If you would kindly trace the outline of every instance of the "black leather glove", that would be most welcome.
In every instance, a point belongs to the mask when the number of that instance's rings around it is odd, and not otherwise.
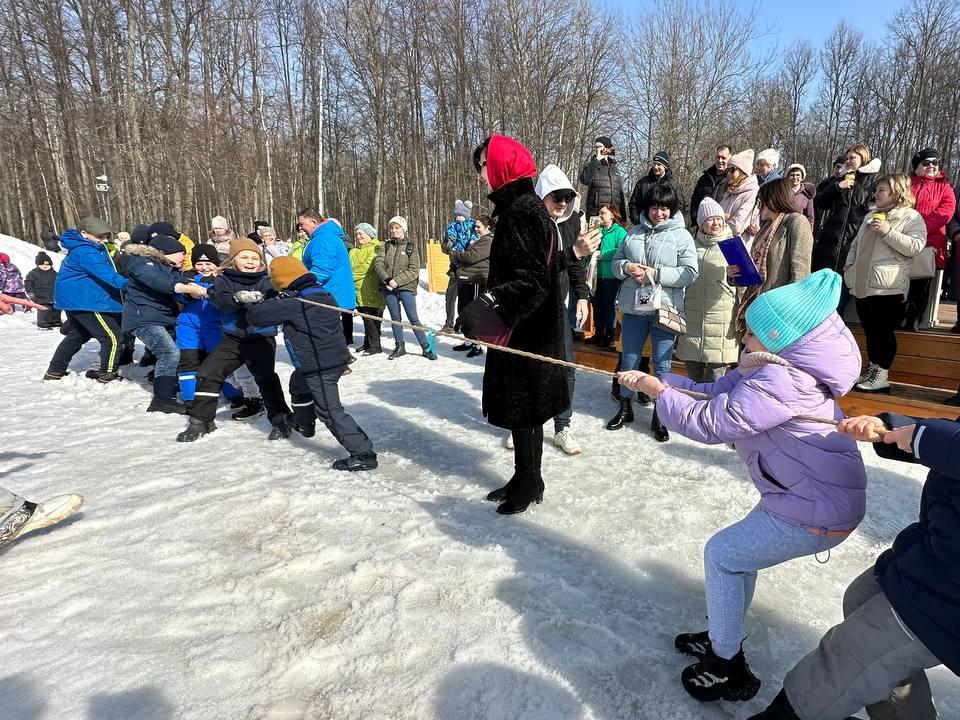
[[[468,304],[456,319],[454,329],[469,338],[476,339],[475,330],[490,321],[492,315],[497,316],[497,320],[502,323],[497,312],[498,305],[494,296],[490,293],[483,293],[480,297]]]

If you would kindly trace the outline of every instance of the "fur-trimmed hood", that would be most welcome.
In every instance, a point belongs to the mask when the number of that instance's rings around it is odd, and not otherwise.
[[[169,260],[162,252],[148,245],[136,244],[132,244],[125,247],[124,252],[126,255],[152,258],[172,267],[175,267],[174,263]]]
[[[882,163],[880,158],[875,157],[868,163],[860,167],[857,171],[858,173],[867,174],[877,174],[881,169]]]

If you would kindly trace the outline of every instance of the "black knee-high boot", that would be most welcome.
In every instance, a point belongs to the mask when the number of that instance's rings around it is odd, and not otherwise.
[[[543,430],[541,425],[536,427],[512,431],[515,449],[515,474],[508,487],[504,502],[497,509],[498,514],[516,514],[524,512],[530,504],[542,502],[544,483],[541,476],[541,468],[543,445]]]

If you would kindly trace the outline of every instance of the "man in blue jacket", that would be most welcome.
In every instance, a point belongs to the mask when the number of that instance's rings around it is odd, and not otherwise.
[[[89,216],[80,221],[78,229],[64,231],[60,243],[69,253],[61,266],[55,285],[54,307],[66,312],[68,331],[52,358],[43,380],[58,380],[66,375],[69,362],[87,341],[95,338],[100,344],[100,371],[89,370],[87,376],[104,383],[118,379],[120,316],[122,309],[122,291],[126,288],[127,280],[119,273],[105,244],[111,239],[113,231],[107,223],[97,217]]]
[[[338,306],[347,310],[356,309],[356,294],[351,266],[342,228],[333,218],[324,219],[318,211],[311,209],[304,209],[298,213],[298,224],[310,237],[303,253],[302,262],[315,277],[319,285],[332,295]],[[352,316],[343,319],[344,336],[352,342]]]
[[[960,420],[917,419],[885,413],[880,418],[863,416],[842,420],[837,430],[862,441],[873,441],[880,457],[925,465],[930,468],[921,496],[919,521],[901,531],[892,547],[880,555],[875,564],[852,582],[843,598],[844,621],[826,633],[818,648],[802,659],[784,678],[784,687],[766,710],[750,720],[841,720],[867,706],[869,717],[896,720],[934,720],[938,718],[925,670],[942,664],[955,674],[960,674]]]

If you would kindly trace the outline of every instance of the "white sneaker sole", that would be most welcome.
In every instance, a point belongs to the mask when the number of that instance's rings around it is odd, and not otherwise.
[[[64,494],[47,499],[39,504],[29,520],[16,535],[17,539],[28,533],[59,523],[76,512],[82,507],[84,500],[83,496],[71,494]]]

